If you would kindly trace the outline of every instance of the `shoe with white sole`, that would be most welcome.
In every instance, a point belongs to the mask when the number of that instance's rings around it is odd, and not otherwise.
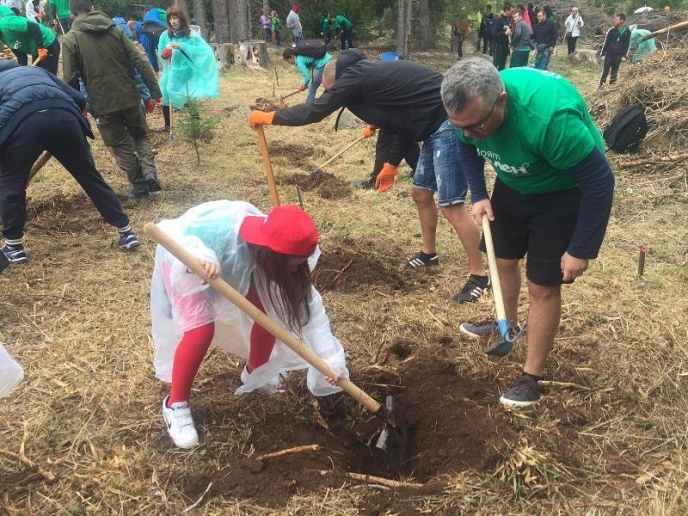
[[[188,402],[177,402],[168,407],[167,403],[169,395],[163,400],[162,407],[162,411],[168,432],[174,443],[178,447],[184,449],[194,448],[199,442],[199,437],[196,429]]]

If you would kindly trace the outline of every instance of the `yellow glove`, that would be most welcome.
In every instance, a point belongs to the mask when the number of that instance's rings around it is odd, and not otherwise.
[[[399,173],[398,167],[396,167],[386,162],[378,175],[376,179],[375,186],[379,193],[382,193],[392,188],[394,184],[395,178]]]
[[[275,111],[270,112],[266,112],[255,110],[250,112],[249,123],[252,129],[256,129],[259,125],[272,125],[273,119],[274,119]]]
[[[362,136],[363,138],[367,138],[372,137],[377,129],[377,127],[373,125],[368,126],[362,130]]]

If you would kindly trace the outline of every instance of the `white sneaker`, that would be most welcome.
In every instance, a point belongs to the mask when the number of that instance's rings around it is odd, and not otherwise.
[[[171,407],[167,408],[167,402],[169,395],[163,400],[162,407],[162,411],[168,432],[174,443],[178,448],[188,449],[196,446],[199,442],[199,438],[194,423],[188,402],[181,402],[173,403]]]

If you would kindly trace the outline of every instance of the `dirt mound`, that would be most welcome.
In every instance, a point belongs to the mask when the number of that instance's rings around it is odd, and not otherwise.
[[[272,100],[260,97],[256,99],[254,104],[249,107],[253,110],[268,111],[274,111],[280,108],[280,106]]]
[[[279,181],[279,183],[290,185],[295,185],[303,191],[315,191],[321,198],[328,199],[340,199],[350,197],[353,192],[352,187],[346,182],[329,173],[321,172],[314,174],[303,175],[299,174],[293,175]]]

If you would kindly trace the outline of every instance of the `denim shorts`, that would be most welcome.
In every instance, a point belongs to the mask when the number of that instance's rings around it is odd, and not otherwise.
[[[467,183],[459,161],[458,148],[458,137],[448,119],[432,135],[423,142],[418,164],[413,180],[413,187],[433,191],[438,193],[437,200],[439,206],[447,206],[464,203],[467,193]]]

